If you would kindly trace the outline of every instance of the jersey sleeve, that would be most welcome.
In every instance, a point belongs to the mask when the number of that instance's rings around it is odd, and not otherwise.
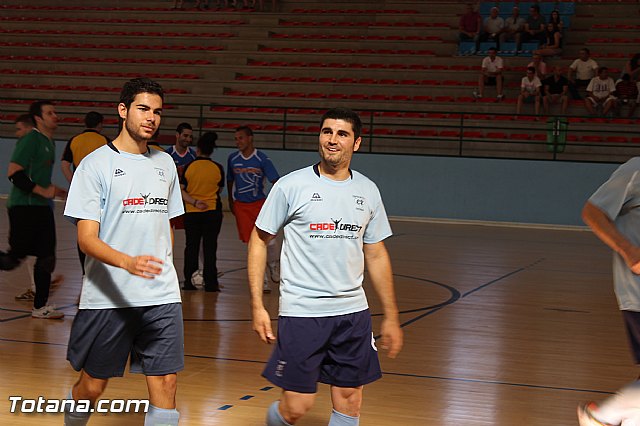
[[[18,164],[24,168],[26,168],[30,165],[32,157],[35,155],[35,151],[37,144],[32,141],[30,137],[24,137],[19,139],[13,152],[10,161],[11,162]]]
[[[218,182],[218,186],[220,189],[224,188],[225,184],[225,173],[224,169],[222,165],[216,162],[213,163],[218,167],[220,174],[220,181]]]
[[[171,170],[173,175],[171,181],[169,189],[168,206],[168,213],[170,219],[184,214],[184,204],[182,198],[180,183],[178,176],[177,169],[174,167],[170,167],[167,169]]]
[[[269,181],[273,183],[273,182],[277,181],[280,177],[274,165],[270,158],[265,155],[262,162],[265,175]]]
[[[62,161],[65,161],[73,164],[73,154],[71,148],[71,144],[73,139],[70,139],[67,143],[64,149],[63,154],[61,158]]]
[[[101,212],[104,200],[106,196],[104,183],[97,172],[83,164],[75,171],[69,190],[64,212],[64,216],[75,224],[79,220],[87,219],[101,223]]]
[[[289,214],[289,204],[281,186],[277,182],[271,190],[256,220],[255,224],[257,228],[272,235],[276,235],[280,229],[286,222]]]
[[[616,170],[607,182],[606,182],[589,198],[589,202],[597,207],[601,210],[614,222],[627,203],[639,196],[638,185],[638,170],[632,170],[625,164]]]
[[[227,173],[226,180],[228,181],[232,181],[234,180],[234,176],[231,159],[231,156],[229,156],[227,160]]]
[[[373,244],[382,241],[392,235],[392,231],[388,219],[385,208],[379,192],[376,187],[372,198],[372,202],[370,216],[370,220],[366,227],[363,237],[363,242],[366,244]]]

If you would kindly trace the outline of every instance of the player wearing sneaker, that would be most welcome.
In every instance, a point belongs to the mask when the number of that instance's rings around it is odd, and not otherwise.
[[[123,375],[127,360],[131,357],[131,372],[145,374],[149,394],[150,408],[145,417],[145,424],[178,425],[179,415],[176,409],[177,372],[184,368],[184,345],[181,300],[178,278],[173,262],[172,235],[169,219],[184,214],[177,171],[170,155],[146,146],[160,125],[163,101],[163,90],[159,84],[145,77],[126,82],[121,92],[118,113],[123,122],[122,130],[114,141],[94,151],[81,162],[73,177],[64,216],[77,224],[79,245],[87,255],[79,308],[70,332],[67,359],[81,375],[68,396],[74,399],[87,399],[94,403],[104,391],[110,378]],[[85,425],[91,413],[66,411],[65,425]]]
[[[384,315],[381,327],[381,346],[394,358],[402,348],[402,333],[399,323],[390,260],[383,241],[392,234],[378,188],[374,183],[361,174],[349,168],[352,156],[361,144],[360,133],[362,126],[359,116],[349,109],[336,108],[328,111],[322,118],[319,140],[320,163],[285,175],[273,187],[259,215],[249,243],[248,270],[252,304],[253,328],[264,343],[277,343],[263,372],[264,377],[283,389],[280,401],[271,405],[267,414],[267,426],[294,425],[313,405],[318,381],[330,385],[333,409],[329,426],[353,426],[358,425],[363,386],[380,378],[381,374],[366,296],[362,286],[365,263],[371,281],[382,303]],[[277,341],[272,331],[270,316],[264,307],[261,290],[268,244],[282,228],[284,232],[281,265],[280,303]]]
[[[583,220],[601,240],[613,250],[613,277],[615,294],[626,326],[631,348],[636,364],[640,364],[640,209],[634,208],[640,201],[640,157],[635,157],[620,166],[611,176],[589,199],[582,212]],[[590,417],[604,425],[621,425],[639,424],[630,419],[637,417],[640,406],[640,379],[623,388],[613,396],[596,405],[588,405],[578,411],[582,424],[589,425]]]
[[[227,165],[228,199],[230,210],[235,217],[240,240],[248,244],[257,217],[266,198],[264,190],[265,178],[273,184],[279,179],[279,175],[272,162],[268,156],[254,147],[253,130],[247,126],[242,126],[236,129],[234,136],[238,151],[229,155]],[[270,242],[268,250],[267,262],[269,266],[270,275],[265,274],[263,280],[263,293],[271,293],[269,277],[273,282],[280,282],[273,278],[279,278],[275,266],[278,262],[278,248],[275,239]]]

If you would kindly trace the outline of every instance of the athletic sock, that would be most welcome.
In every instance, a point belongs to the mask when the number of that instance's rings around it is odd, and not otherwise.
[[[69,406],[65,404],[64,419],[64,426],[85,426],[88,422],[92,412],[79,412],[75,411],[73,412],[66,410]],[[73,400],[72,392],[71,389],[67,397],[67,400]]]
[[[275,402],[271,404],[268,410],[267,415],[266,422],[267,426],[292,426],[291,424],[285,421],[279,412],[279,401],[275,401]]]
[[[145,419],[144,426],[177,426],[180,417],[179,412],[175,409],[165,409],[157,407],[150,405],[149,410],[146,414]]]
[[[614,395],[604,400],[592,414],[598,421],[609,424],[618,425],[630,418],[638,416],[638,401],[640,401],[640,381],[636,381],[621,389]]]
[[[331,417],[328,426],[359,426],[359,417],[353,417],[339,412],[334,409],[333,408]]]

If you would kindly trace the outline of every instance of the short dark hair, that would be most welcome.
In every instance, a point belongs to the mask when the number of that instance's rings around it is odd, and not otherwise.
[[[187,129],[189,130],[193,130],[191,125],[189,123],[185,122],[183,122],[178,125],[176,129],[176,133],[181,134],[183,130]]]
[[[15,119],[14,123],[23,123],[29,126],[34,127],[35,125],[33,118],[30,114],[21,114]]]
[[[497,49],[495,47],[491,47],[487,50],[489,51],[493,51],[497,52]]]
[[[527,71],[530,72],[531,72],[535,74],[536,72],[536,68],[532,66],[528,67],[527,66]]]
[[[339,108],[333,108],[325,112],[322,117],[320,123],[321,127],[326,119],[330,119],[343,120],[349,122],[352,126],[354,134],[354,139],[357,140],[360,136],[362,128],[362,123],[360,118],[358,114],[351,109],[347,108],[337,107]]]
[[[600,74],[605,71],[608,71],[608,67],[604,66],[603,66],[598,69],[598,74]]]
[[[157,95],[164,101],[164,91],[160,84],[146,77],[132,79],[125,83],[120,94],[120,103],[124,104],[128,109],[137,95],[141,93],[149,93]]]
[[[585,52],[586,54],[590,54],[590,52],[589,48],[585,47],[584,47],[579,50],[581,50]]]
[[[211,132],[206,132],[198,139],[197,143],[197,147],[199,151],[202,155],[210,156],[214,150],[217,146],[216,141],[218,137],[217,133],[210,131]]]
[[[540,9],[539,5],[535,4],[532,4],[530,7],[530,9],[534,9],[537,13],[538,11],[539,13]]]
[[[243,132],[248,136],[252,136],[254,135],[253,131],[250,127],[245,125],[246,126],[241,126],[235,129],[235,132]]]
[[[84,118],[84,122],[86,127],[91,129],[95,128],[103,122],[104,118],[102,114],[98,112],[94,111],[91,111],[86,114]]]
[[[48,100],[41,100],[43,101],[38,101],[34,102],[30,105],[29,112],[29,114],[32,118],[33,123],[35,123],[35,117],[39,117],[42,118],[42,110],[43,106],[48,105],[53,105],[53,102]]]

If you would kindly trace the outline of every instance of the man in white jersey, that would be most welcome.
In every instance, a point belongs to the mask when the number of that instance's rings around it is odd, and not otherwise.
[[[635,157],[619,167],[612,175],[589,199],[582,212],[582,218],[598,238],[613,250],[613,273],[614,289],[626,328],[632,354],[636,364],[640,364],[640,225],[640,210],[638,206],[640,202],[640,157]],[[636,380],[599,404],[592,402],[582,405],[578,409],[580,426],[611,426],[616,425],[631,426],[640,424],[640,378]]]
[[[149,396],[150,407],[144,425],[178,425],[179,414],[175,409],[176,373],[183,369],[183,328],[178,278],[173,264],[172,237],[169,220],[184,213],[176,167],[168,154],[147,147],[147,141],[151,139],[159,126],[163,103],[163,90],[159,84],[145,77],[126,82],[121,92],[118,113],[123,122],[122,130],[114,141],[94,151],[83,160],[74,174],[64,215],[78,224],[78,245],[87,255],[79,309],[71,329],[67,357],[74,369],[80,372],[80,378],[70,392],[69,399],[96,402],[105,389],[110,378],[123,375],[127,359],[131,356],[131,371],[145,373]],[[65,426],[86,425],[91,414],[69,410],[65,412]]]
[[[264,343],[275,342],[269,315],[262,302],[262,283],[268,244],[283,227],[284,239],[281,257],[280,306],[277,344],[263,373],[266,378],[283,389],[281,399],[270,406],[267,416],[267,426],[294,425],[313,405],[318,382],[330,384],[333,409],[329,426],[358,426],[363,386],[380,378],[381,374],[366,297],[362,286],[365,263],[371,281],[381,301],[384,317],[381,327],[381,345],[392,359],[400,352],[403,337],[399,322],[390,260],[383,241],[392,234],[378,189],[375,184],[361,174],[349,168],[352,156],[360,145],[361,121],[357,114],[348,109],[338,108],[327,111],[322,118],[319,145],[320,163],[290,173],[275,184],[260,212],[249,242],[248,268],[254,329]]]

